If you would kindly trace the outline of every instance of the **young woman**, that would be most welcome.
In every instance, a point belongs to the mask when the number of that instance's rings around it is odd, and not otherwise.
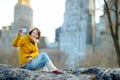
[[[45,52],[43,52],[39,54],[38,46],[37,45],[37,41],[40,37],[41,32],[40,31],[38,28],[35,28],[31,30],[28,34],[29,35],[22,35],[22,31],[24,30],[20,29],[18,32],[18,34],[15,38],[13,42],[13,46],[15,47],[19,47],[19,58],[20,66],[24,67],[26,69],[33,70],[37,70],[41,68],[43,68],[43,71],[48,71],[52,72],[56,74],[61,74],[63,73],[57,70],[57,69],[52,62],[48,56]]]

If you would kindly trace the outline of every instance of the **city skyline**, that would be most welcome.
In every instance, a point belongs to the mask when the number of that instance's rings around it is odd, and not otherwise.
[[[45,0],[30,0],[30,4],[32,9],[33,9],[33,26],[38,27],[41,31],[41,35],[47,37],[49,42],[54,42],[55,36],[55,29],[61,26],[62,26],[64,17],[65,7],[65,1],[67,0],[49,0],[51,1]],[[0,18],[0,29],[4,26],[10,26],[13,21],[14,17],[14,8],[18,1],[19,0],[14,0],[10,1],[6,0],[0,0],[1,1],[0,4],[0,11],[1,9]],[[96,13],[96,23],[100,22],[99,21],[99,16],[103,14],[102,13],[99,9]],[[98,7],[102,6],[98,3],[100,2],[97,3],[95,3],[100,5],[97,5],[96,8],[100,8]]]
[[[33,9],[33,25],[34,27],[38,27],[41,31],[41,35],[47,37],[49,42],[54,42],[55,36],[55,29],[61,26],[63,22],[64,12],[65,4],[65,0],[50,0],[52,1],[44,0],[39,0],[33,1],[35,0],[30,0],[30,4],[32,9]],[[1,30],[3,26],[10,26],[11,24],[12,22],[13,24],[14,19],[13,21],[14,17],[14,8],[18,1],[19,0],[11,0],[13,1],[3,0],[4,1],[1,0],[0,7],[1,12],[0,15],[0,28]]]

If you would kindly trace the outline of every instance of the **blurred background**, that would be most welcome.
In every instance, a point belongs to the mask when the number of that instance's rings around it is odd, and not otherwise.
[[[8,20],[10,24],[9,26],[6,22],[6,24],[1,24],[0,35],[0,63],[3,64],[7,64],[15,66],[19,66],[19,62],[18,58],[19,56],[18,49],[20,48],[15,48],[12,46],[12,42],[14,38],[17,34],[19,28],[24,28],[26,32],[24,33],[27,34],[33,27],[37,27],[41,30],[42,34],[40,39],[38,43],[39,48],[39,52],[45,52],[49,55],[53,62],[58,68],[62,69],[67,68],[76,69],[82,67],[120,67],[120,59],[119,61],[120,55],[120,47],[119,49],[120,41],[120,31],[119,33],[120,27],[119,29],[120,23],[120,8],[117,6],[120,6],[120,1],[118,0],[65,0],[59,0],[62,2],[58,2],[58,0],[52,0],[49,2],[45,0],[44,1],[43,3],[39,0],[40,2],[39,3],[32,0],[12,0],[15,1],[11,8],[13,9],[13,13],[12,12],[11,16],[13,15],[13,22]],[[1,16],[2,14],[2,18],[0,19],[1,23],[2,23],[2,19],[5,19],[6,21],[7,22],[7,18],[3,17],[9,13],[0,13]],[[7,5],[7,11],[9,11],[9,7]],[[42,17],[38,16],[41,15]],[[34,6],[37,5],[36,7]],[[41,21],[43,20],[44,22]]]

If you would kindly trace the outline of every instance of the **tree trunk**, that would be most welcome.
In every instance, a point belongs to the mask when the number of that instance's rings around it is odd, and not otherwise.
[[[115,10],[112,9],[114,12],[116,20],[115,21],[115,26],[113,26],[113,25],[110,12],[111,9],[110,9],[106,0],[104,0],[105,6],[106,11],[109,23],[110,32],[114,43],[115,49],[117,56],[117,61],[120,68],[120,51],[119,38],[118,30],[120,29],[118,29],[119,25],[119,17],[118,12],[119,14],[118,7],[118,3],[119,5],[118,0],[113,0],[114,5],[115,9]],[[114,29],[115,27],[115,31]]]

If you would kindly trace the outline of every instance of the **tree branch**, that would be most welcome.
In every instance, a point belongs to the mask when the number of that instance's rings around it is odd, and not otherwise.
[[[116,21],[115,30],[116,34],[115,32],[116,36],[117,39],[118,37],[118,0],[115,0],[114,4],[115,6],[115,10],[116,8],[115,13]]]
[[[109,9],[114,12],[117,10],[113,9]]]
[[[106,1],[107,0],[104,0],[106,12],[107,14],[109,23],[109,27],[111,32],[112,37],[114,38],[114,37],[113,24],[112,23],[110,14],[108,5]]]
[[[119,27],[120,25],[120,21],[117,26]]]
[[[110,2],[109,0],[109,8],[112,8],[114,6],[115,0],[112,0],[111,2],[112,2],[110,6]]]

